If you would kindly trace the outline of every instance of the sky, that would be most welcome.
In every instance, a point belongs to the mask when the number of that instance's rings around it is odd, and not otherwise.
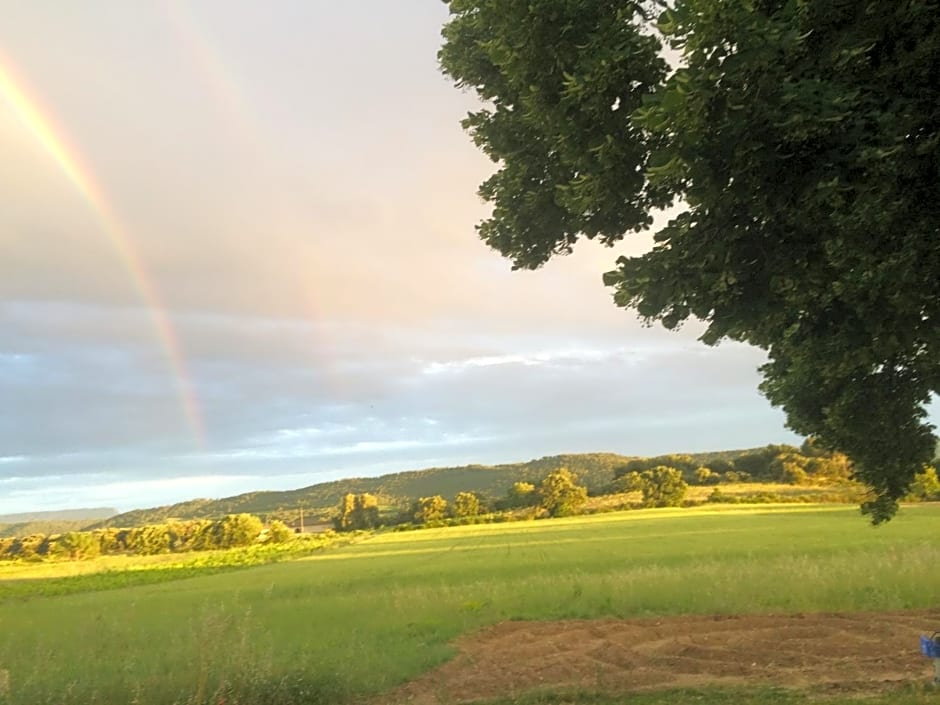
[[[228,0],[134,3],[107,0],[97,3],[5,3],[0,10],[0,473],[0,513],[92,506],[129,510],[198,497],[221,497],[258,489],[291,489],[331,479],[445,465],[512,462],[563,452],[607,451],[635,455],[748,447],[799,440],[784,428],[784,416],[757,393],[762,351],[729,342],[710,349],[696,340],[703,327],[691,323],[676,333],[642,325],[633,312],[617,309],[600,278],[620,254],[638,254],[650,246],[649,234],[631,236],[612,250],[590,243],[534,272],[520,272],[477,239],[473,226],[488,213],[475,190],[493,168],[458,125],[476,103],[439,74],[436,57],[447,6],[425,0],[284,0],[271,4]]]

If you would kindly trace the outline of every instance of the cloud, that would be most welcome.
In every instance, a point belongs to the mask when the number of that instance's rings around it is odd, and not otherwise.
[[[6,511],[73,504],[116,504],[121,507],[270,487],[297,486],[341,475],[376,473],[438,464],[512,461],[554,452],[604,449],[634,453],[749,445],[788,438],[780,416],[755,392],[762,353],[736,344],[708,350],[695,341],[703,328],[694,322],[677,334],[643,326],[633,313],[616,309],[600,277],[620,256],[648,249],[651,235],[632,236],[612,250],[589,242],[535,272],[518,272],[478,240],[473,227],[487,213],[475,190],[493,168],[458,126],[473,102],[439,75],[436,54],[447,9],[441,3],[359,4],[288,2],[276,14],[259,7],[204,4],[176,17],[157,7],[113,4],[61,17],[38,3],[5,9],[0,42],[21,80],[85,166],[144,269],[135,272],[102,226],[102,213],[79,194],[4,105],[0,103],[0,189],[6,197],[0,217],[0,353],[0,474]],[[193,438],[169,352],[180,357],[206,424],[206,439]],[[157,329],[142,287],[157,291],[176,339]]]

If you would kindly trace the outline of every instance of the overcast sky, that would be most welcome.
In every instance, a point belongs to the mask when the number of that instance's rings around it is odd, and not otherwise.
[[[123,510],[197,497],[303,486],[327,479],[450,464],[509,462],[562,452],[601,451],[640,454],[746,447],[794,440],[782,418],[756,391],[761,352],[733,343],[709,349],[696,341],[696,325],[674,333],[641,326],[634,314],[615,308],[600,278],[619,254],[643,251],[650,239],[641,235],[612,250],[590,244],[536,272],[517,272],[476,238],[473,226],[487,213],[475,190],[492,168],[457,124],[474,102],[438,74],[436,57],[446,6],[428,0],[148,3],[107,0],[95,3],[18,2],[0,8],[0,512],[105,505]]]

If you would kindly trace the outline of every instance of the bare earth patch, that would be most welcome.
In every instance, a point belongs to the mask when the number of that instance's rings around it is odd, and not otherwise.
[[[576,620],[553,622],[505,622],[456,641],[459,653],[453,660],[383,697],[382,701],[432,705],[506,696],[539,689],[580,687],[612,693],[678,687],[765,685],[796,687],[827,686],[842,689],[868,689],[901,682],[928,679],[933,669],[919,651],[919,634],[940,629],[940,609],[876,613],[813,614],[718,617],[681,617],[623,620]]]

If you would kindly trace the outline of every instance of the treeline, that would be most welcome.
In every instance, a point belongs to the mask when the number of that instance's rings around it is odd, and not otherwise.
[[[593,493],[567,467],[550,471],[537,483],[517,480],[503,496],[495,497],[469,491],[458,491],[450,501],[440,494],[416,498],[409,506],[382,514],[378,497],[368,493],[346,494],[335,511],[334,525],[338,531],[365,530],[386,526],[402,529],[488,522],[498,522],[582,513],[590,496],[628,495],[636,498],[620,507],[659,507],[684,506],[690,485],[715,486],[705,502],[740,502],[743,498],[722,492],[720,485],[746,483],[772,483],[820,487],[841,486],[848,490],[854,487],[851,463],[845,455],[820,448],[813,440],[808,440],[799,448],[787,445],[770,445],[764,448],[734,453],[711,454],[706,466],[701,455],[676,454],[630,459],[613,468],[613,480]],[[908,496],[911,501],[940,500],[940,481],[934,468],[928,466],[916,478]],[[761,491],[754,494],[753,501],[793,501],[787,497]],[[844,501],[858,501],[854,493],[847,491]]]
[[[493,500],[474,492],[459,491],[450,502],[441,495],[417,498],[406,510],[382,517],[380,513],[378,499],[370,494],[347,494],[341,502],[334,520],[334,526],[339,531],[364,530],[390,525],[405,528],[421,526],[437,526],[511,520],[510,511],[522,509],[539,509],[547,516],[564,516],[576,513],[589,497],[587,488],[579,484],[577,476],[564,467],[548,473],[538,486],[527,482],[515,482],[505,497]]]
[[[709,483],[749,481],[789,481],[782,471],[792,468],[791,479],[817,484],[846,477],[849,468],[842,457],[828,458],[810,443],[803,448],[779,445],[756,449],[734,450],[644,458],[608,453],[569,454],[549,456],[524,462],[488,466],[478,465],[434,468],[388,474],[377,477],[336,480],[290,491],[259,491],[216,500],[198,499],[167,506],[138,510],[113,517],[91,528],[140,526],[167,522],[172,517],[184,519],[212,519],[231,514],[246,513],[296,524],[302,506],[306,518],[326,518],[332,515],[345,496],[369,494],[377,498],[385,516],[391,506],[397,512],[407,510],[415,498],[441,496],[452,502],[459,492],[472,492],[492,503],[504,498],[515,481],[537,485],[551,472],[565,467],[576,475],[592,496],[613,492],[611,482],[632,462],[639,471],[662,465],[679,468],[688,484],[702,484],[693,474],[701,467],[713,473],[706,478]],[[798,454],[809,460],[784,466],[783,461],[773,465],[780,454]]]
[[[632,482],[632,473],[639,473],[661,466],[673,468],[681,473],[685,481],[694,484],[718,484],[722,482],[743,482],[754,481],[790,484],[832,484],[851,480],[852,472],[851,463],[845,455],[820,448],[814,440],[808,439],[799,448],[788,445],[769,445],[763,448],[728,454],[717,455],[705,462],[692,455],[676,454],[631,460],[616,469],[614,475],[613,492]]]
[[[581,513],[590,496],[588,488],[580,483],[579,477],[565,467],[549,472],[538,484],[521,481],[514,483],[504,497],[488,498],[477,493],[462,491],[457,493],[451,501],[440,495],[417,498],[407,509],[382,515],[377,497],[367,493],[345,495],[333,520],[337,531],[366,530],[386,526],[402,529],[480,523],[493,523],[536,518],[569,516]],[[657,465],[649,470],[629,473],[630,486],[613,492],[638,492],[642,498],[639,506],[648,507],[681,506],[689,486],[678,469]],[[610,492],[604,491],[592,496],[602,496]]]
[[[20,537],[0,538],[0,560],[82,560],[104,555],[151,555],[243,547],[259,542],[280,543],[291,537],[293,533],[283,522],[273,521],[266,528],[259,517],[248,514],[237,514],[214,520],[194,520],[176,521],[131,528],[105,528],[88,531],[72,531],[54,534],[38,533]]]
[[[246,513],[295,522],[299,517],[299,507],[304,507],[305,516],[330,516],[346,494],[372,494],[385,506],[407,505],[415,497],[439,495],[452,498],[460,491],[474,492],[487,497],[500,497],[517,481],[537,483],[549,473],[563,467],[577,474],[590,491],[597,492],[610,482],[615,468],[627,461],[631,457],[610,453],[587,453],[549,456],[524,462],[495,465],[471,465],[455,467],[441,467],[393,473],[376,477],[335,480],[289,491],[257,491],[217,500],[197,499],[166,506],[132,511],[109,518],[98,526],[139,526],[166,522],[171,517],[190,519],[209,519],[229,514]],[[701,454],[706,458],[714,454]]]

